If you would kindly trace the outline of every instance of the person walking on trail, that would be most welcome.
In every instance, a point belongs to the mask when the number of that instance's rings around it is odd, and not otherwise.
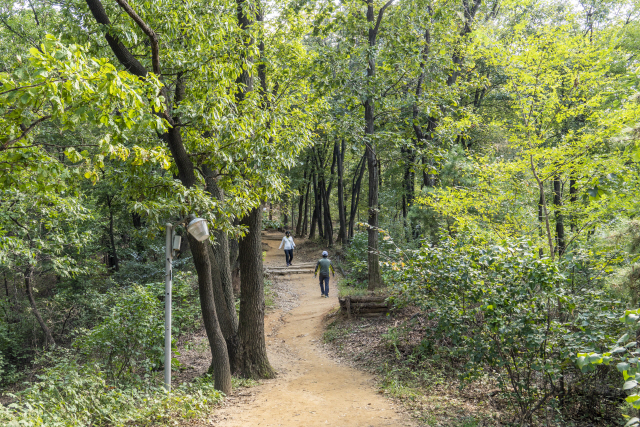
[[[280,244],[279,249],[280,249],[284,246],[285,257],[287,266],[291,266],[293,257],[293,251],[295,247],[295,244],[289,230],[287,230]]]
[[[329,274],[331,271],[335,279],[335,271],[331,262],[328,258],[328,254],[327,251],[322,251],[322,258],[317,263],[314,273],[314,278],[319,274],[319,281],[321,292],[321,296],[327,298],[329,297]]]

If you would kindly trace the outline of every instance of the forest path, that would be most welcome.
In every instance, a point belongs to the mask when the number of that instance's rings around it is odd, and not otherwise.
[[[369,427],[394,426],[415,426],[414,422],[391,401],[378,394],[373,377],[350,367],[342,365],[331,359],[322,347],[323,317],[338,305],[335,281],[332,277],[330,288],[330,298],[321,298],[317,279],[313,278],[312,267],[295,267],[318,259],[305,258],[304,252],[295,250],[292,269],[308,269],[309,273],[270,276],[281,307],[265,317],[265,328],[269,360],[278,373],[276,379],[263,381],[260,386],[244,390],[230,397],[226,406],[217,411],[213,419],[214,425],[222,427],[277,426],[289,427],[328,426]],[[264,248],[267,252],[264,266],[267,270],[285,266],[284,252],[278,248],[282,233],[268,233],[263,238]]]

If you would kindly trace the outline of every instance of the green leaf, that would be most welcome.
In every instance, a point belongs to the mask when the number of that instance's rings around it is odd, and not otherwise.
[[[640,419],[636,417],[635,417],[633,418],[632,418],[626,423],[624,427],[629,427],[636,426],[640,421]]]
[[[628,371],[630,367],[629,363],[625,362],[620,362],[622,363],[618,363],[616,367],[617,367],[618,371],[621,372]]]

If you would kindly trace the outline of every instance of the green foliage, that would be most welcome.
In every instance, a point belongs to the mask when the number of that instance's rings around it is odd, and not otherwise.
[[[162,308],[161,302],[150,289],[139,286],[133,286],[128,292],[124,292],[115,299],[113,308],[103,322],[75,341],[75,347],[91,362],[98,362],[103,365],[109,380],[118,382],[133,375],[141,375],[159,367],[162,361],[163,351],[164,324],[161,316]]]
[[[262,226],[263,230],[272,229],[282,229],[283,225],[283,223],[279,220],[270,220],[266,217],[263,216],[262,222]]]
[[[164,353],[164,321],[163,315],[164,305],[161,299],[164,294],[164,283],[156,282],[145,286],[135,285],[125,289],[111,290],[111,310],[105,314],[101,323],[75,340],[74,346],[89,362],[99,364],[110,382],[127,382],[136,378],[140,378],[161,367]],[[192,331],[200,327],[201,321],[199,301],[197,290],[190,282],[188,273],[179,272],[174,277],[173,287],[172,336],[175,340],[176,336]]]
[[[607,366],[614,362],[619,373],[621,373],[624,381],[621,388],[626,395],[626,402],[636,410],[640,409],[640,391],[638,387],[640,383],[640,368],[637,336],[631,334],[636,331],[640,322],[640,309],[634,310],[626,310],[620,320],[627,328],[629,332],[619,337],[615,345],[604,352],[588,352],[578,353],[575,362],[577,367],[584,372],[590,372],[595,371],[598,365],[603,365]],[[640,418],[626,416],[628,420],[624,427],[640,426]]]
[[[346,249],[343,264],[346,266],[348,273],[347,283],[356,288],[367,288],[367,270],[368,239],[366,230],[361,230],[359,224],[359,228],[354,235],[354,237],[350,244]],[[382,258],[387,262],[395,259],[397,247],[386,231],[380,229],[379,232],[382,237],[378,247]]]
[[[0,406],[0,422],[6,427],[34,426],[50,427],[87,426],[163,425],[172,423],[177,419],[187,420],[206,415],[222,398],[222,394],[214,390],[213,383],[209,377],[201,378],[190,384],[183,384],[176,387],[169,393],[154,385],[140,383],[114,387],[107,379],[108,375],[98,365],[91,363],[79,363],[73,358],[60,353],[54,357],[56,364],[38,375],[38,382],[13,397],[18,400],[7,407]]]
[[[448,349],[449,357],[462,362],[461,380],[470,380],[491,372],[504,394],[515,407],[521,422],[530,422],[534,412],[557,392],[558,384],[574,375],[573,361],[582,348],[602,348],[612,341],[620,329],[615,321],[615,311],[622,305],[603,292],[585,287],[573,293],[568,280],[551,260],[539,257],[536,250],[526,242],[504,242],[495,245],[449,240],[442,240],[437,247],[426,245],[420,250],[403,252],[403,262],[386,271],[386,280],[392,284],[393,300],[398,304],[414,304],[422,309],[435,326],[429,339],[440,343]]]

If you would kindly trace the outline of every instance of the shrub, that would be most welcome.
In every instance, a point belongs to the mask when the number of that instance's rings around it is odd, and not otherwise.
[[[158,368],[162,364],[164,328],[162,314],[162,304],[150,287],[144,287],[136,285],[119,295],[111,312],[100,324],[75,341],[74,346],[91,362],[98,363],[103,366],[110,381],[121,381],[133,375],[137,375]]]
[[[348,277],[346,278],[350,284],[357,288],[362,287],[366,288],[368,277],[368,267],[367,263],[368,255],[368,236],[367,231],[359,230],[355,233],[353,238],[345,252],[344,265],[347,271]],[[382,260],[390,261],[397,256],[397,248],[386,232],[380,230],[379,248],[380,256]]]
[[[38,377],[39,381],[17,395],[12,395],[17,401],[6,407],[0,405],[0,424],[7,427],[40,426],[54,427],[83,426],[111,426],[164,424],[177,418],[188,419],[205,415],[211,407],[222,399],[222,394],[215,390],[210,377],[201,378],[190,384],[179,385],[169,394],[161,388],[142,383],[132,384],[122,387],[112,386],[107,379],[108,375],[96,364],[92,363],[81,365],[74,358],[62,356],[54,367],[48,368]]]
[[[525,242],[504,242],[500,245],[483,246],[443,239],[438,247],[426,246],[418,250],[403,253],[403,260],[391,263],[385,271],[386,281],[393,284],[393,299],[396,304],[416,304],[435,325],[430,338],[449,349],[449,356],[462,364],[461,378],[467,381],[491,372],[504,394],[514,406],[521,425],[530,423],[535,412],[550,400],[565,393],[565,382],[579,374],[573,365],[577,353],[587,348],[605,348],[621,330],[615,321],[614,311],[622,305],[602,292],[585,288],[572,292],[557,264],[548,259],[539,257],[536,251]]]

